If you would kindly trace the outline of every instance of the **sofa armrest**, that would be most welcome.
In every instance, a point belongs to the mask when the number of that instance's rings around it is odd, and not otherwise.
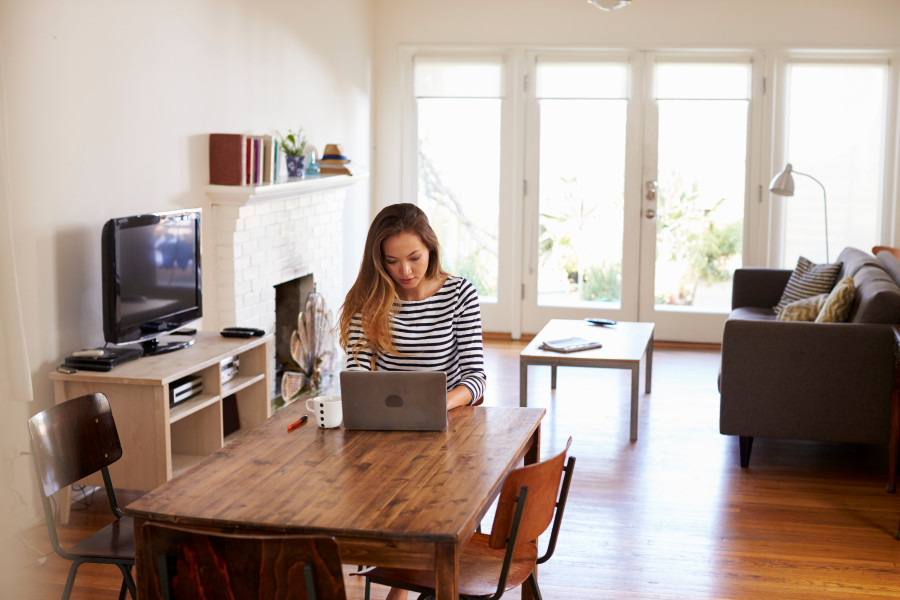
[[[733,276],[732,295],[732,309],[743,307],[773,307],[778,303],[790,277],[792,270],[755,267],[736,268]]]
[[[773,438],[866,443],[887,443],[890,424],[890,406],[893,365],[893,335],[890,327],[883,325],[758,321],[731,319],[725,322],[722,345],[720,431],[724,434]]]

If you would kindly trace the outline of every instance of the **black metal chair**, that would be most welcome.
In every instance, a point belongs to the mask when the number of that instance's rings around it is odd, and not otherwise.
[[[337,543],[334,538],[325,536],[229,534],[174,526],[157,522],[146,522],[141,531],[147,548],[142,548],[141,567],[138,580],[142,600],[194,600],[198,598],[228,598],[234,600],[256,600],[260,598],[287,600],[346,600],[343,575]]]
[[[546,562],[555,550],[575,461],[574,457],[565,458],[572,441],[570,437],[564,451],[544,461],[513,470],[504,481],[490,534],[475,533],[460,555],[459,582],[460,598],[497,600],[507,591],[528,582],[534,598],[540,600],[541,596],[535,573],[536,565]],[[373,567],[358,574],[367,577],[365,599],[370,599],[370,583],[374,583],[417,592],[421,600],[435,594],[435,576],[434,571]],[[552,520],[552,527],[547,549],[543,556],[538,556],[537,538],[550,526]]]
[[[62,597],[65,600],[69,598],[79,566],[84,563],[112,564],[119,568],[123,577],[119,598],[123,599],[127,590],[135,598],[135,585],[131,571],[135,558],[133,520],[124,516],[117,503],[108,468],[122,456],[122,450],[108,400],[103,394],[93,393],[67,401],[35,415],[28,422],[31,438],[34,462],[41,489],[41,498],[52,548],[63,558],[72,561]],[[69,548],[64,550],[60,542],[50,498],[55,493],[99,471],[102,475],[107,497],[115,521]]]

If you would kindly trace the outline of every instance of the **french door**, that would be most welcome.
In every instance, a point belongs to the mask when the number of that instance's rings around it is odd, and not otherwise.
[[[514,337],[539,331],[549,319],[595,317],[656,322],[658,339],[714,342],[720,339],[721,325],[730,307],[730,278],[742,259],[744,220],[751,174],[754,121],[759,118],[751,100],[754,56],[697,54],[517,52],[492,55],[412,55],[414,127],[408,131],[406,165],[415,164],[416,190],[406,189],[427,212],[443,245],[445,268],[473,280],[480,293],[485,331],[510,331]]]
[[[744,215],[748,200],[751,138],[753,56],[667,56],[636,52],[628,55],[583,55],[536,53],[528,58],[529,86],[526,117],[522,332],[536,333],[549,318],[582,318],[590,316],[656,322],[658,339],[707,342],[720,341],[722,323],[730,308],[731,273],[742,261]]]

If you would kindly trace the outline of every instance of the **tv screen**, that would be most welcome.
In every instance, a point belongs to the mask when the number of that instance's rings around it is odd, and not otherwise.
[[[105,341],[111,344],[141,343],[145,355],[180,349],[190,344],[190,340],[160,345],[158,337],[162,334],[175,330],[202,316],[202,299],[200,245],[200,208],[110,219],[103,227],[102,239],[103,315]]]

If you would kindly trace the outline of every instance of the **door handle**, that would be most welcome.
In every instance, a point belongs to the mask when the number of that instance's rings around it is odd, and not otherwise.
[[[646,190],[645,199],[652,201],[656,199],[657,189],[657,181],[653,180],[654,181],[647,181],[645,184]]]
[[[645,212],[645,217],[648,219],[653,219],[656,215],[656,213],[654,209],[647,209]]]

